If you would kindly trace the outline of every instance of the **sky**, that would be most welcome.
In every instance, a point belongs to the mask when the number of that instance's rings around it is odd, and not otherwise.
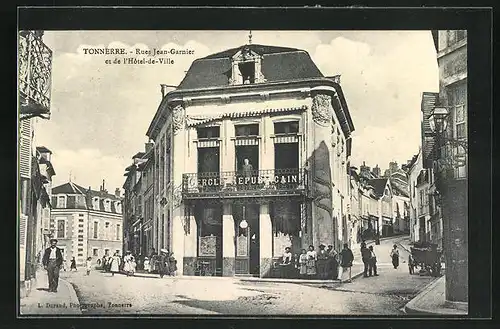
[[[52,160],[56,173],[53,179],[54,187],[70,179],[77,184],[98,189],[104,179],[107,191],[113,191],[124,184],[124,169],[131,164],[133,155],[144,150],[145,134],[161,100],[160,84],[178,85],[194,60],[223,50],[247,44],[249,31],[45,31],[44,42],[53,50],[51,106],[51,120],[36,119],[35,141],[38,147],[42,145],[53,151]],[[298,48],[307,51],[325,77],[341,74],[341,84],[354,125],[351,164],[358,167],[364,162],[372,168],[377,164],[384,170],[390,161],[404,163],[419,151],[420,139],[420,104],[422,92],[438,92],[438,69],[431,31],[252,31],[252,43]],[[106,55],[85,55],[83,48],[116,47],[131,49],[194,49],[193,55],[168,55],[175,63],[170,65],[109,65],[104,60],[124,56]]]

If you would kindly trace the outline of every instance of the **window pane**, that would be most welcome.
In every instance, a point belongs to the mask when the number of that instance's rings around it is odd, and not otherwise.
[[[279,122],[274,124],[275,135],[276,134],[283,134],[294,133],[298,133],[299,124],[297,120],[292,122]]]
[[[236,137],[237,136],[258,136],[259,134],[259,125],[257,124],[251,124],[249,125],[239,125],[235,126]]]
[[[63,220],[59,220],[57,225],[58,225],[57,233],[57,237],[60,238],[64,238],[65,234],[65,221]]]
[[[461,123],[456,125],[456,134],[457,138],[466,138],[467,136],[466,127],[465,123]]]
[[[220,127],[206,127],[202,128],[198,128],[197,130],[199,139],[206,138],[216,138],[220,137]]]
[[[463,105],[461,105],[456,107],[456,114],[455,120],[457,123],[464,122],[465,120],[465,106]]]

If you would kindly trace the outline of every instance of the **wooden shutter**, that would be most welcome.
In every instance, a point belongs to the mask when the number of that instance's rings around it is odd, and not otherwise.
[[[19,238],[19,242],[21,246],[25,246],[26,244],[26,236],[27,220],[27,216],[25,215],[20,215],[20,219]]]
[[[20,169],[20,174],[22,177],[31,178],[31,151],[32,131],[31,120],[25,120],[21,122],[20,131],[19,162]]]

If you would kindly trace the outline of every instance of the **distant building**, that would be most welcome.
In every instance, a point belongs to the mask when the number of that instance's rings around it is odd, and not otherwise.
[[[381,176],[381,170],[379,166],[378,167],[378,163],[372,170],[372,174],[377,178]]]
[[[122,218],[122,200],[119,189],[113,194],[108,193],[103,184],[98,191],[80,186],[71,182],[52,188],[52,206],[51,219],[54,224],[54,237],[58,239],[58,246],[62,249],[64,259],[68,262],[74,257],[78,265],[83,265],[87,257],[92,257],[94,263],[105,255],[111,255],[116,251],[122,254],[122,237],[123,233]]]

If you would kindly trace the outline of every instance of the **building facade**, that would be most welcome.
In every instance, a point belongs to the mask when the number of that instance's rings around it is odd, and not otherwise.
[[[64,259],[69,266],[70,260],[74,257],[78,266],[84,265],[87,258],[91,257],[94,264],[105,255],[111,255],[115,252],[122,253],[123,222],[122,217],[122,199],[118,188],[113,195],[108,193],[103,184],[98,191],[80,186],[71,182],[52,188],[52,204],[51,219],[54,224],[54,237],[58,239],[58,245],[62,250]]]
[[[347,223],[348,219],[349,185],[348,169],[351,150],[351,134],[354,128],[338,77],[324,77],[304,50],[251,44],[221,52],[194,61],[180,85],[169,93],[163,88],[162,102],[146,134],[155,144],[155,218],[158,222],[158,247],[171,250],[178,262],[179,274],[198,275],[200,266],[205,266],[211,275],[229,276],[240,275],[270,276],[273,259],[281,256],[285,247],[291,246],[295,254],[308,245],[333,244],[338,250],[343,241],[348,240]]]
[[[43,161],[41,153],[36,151],[35,132],[36,118],[50,119],[51,74],[52,66],[52,51],[42,42],[43,31],[20,31],[18,35],[18,95],[19,99],[18,112],[18,184],[17,188],[19,204],[17,209],[19,253],[19,268],[20,296],[23,297],[29,294],[36,278],[36,272],[39,261],[40,248],[43,244],[43,237],[40,233],[41,222],[47,215],[47,210],[50,206],[49,194],[46,187],[55,173],[50,163],[39,163]],[[41,173],[40,168],[44,172],[45,176]]]
[[[424,142],[424,167],[434,169],[436,183],[432,193],[439,196],[443,226],[443,245],[446,261],[446,301],[466,304],[468,300],[468,223],[467,200],[467,115],[468,111],[467,92],[467,30],[434,30],[432,34],[436,48],[439,73],[439,93],[437,97],[437,105],[446,107],[449,112],[446,130],[439,140],[445,142],[436,146],[436,137],[429,133]]]

